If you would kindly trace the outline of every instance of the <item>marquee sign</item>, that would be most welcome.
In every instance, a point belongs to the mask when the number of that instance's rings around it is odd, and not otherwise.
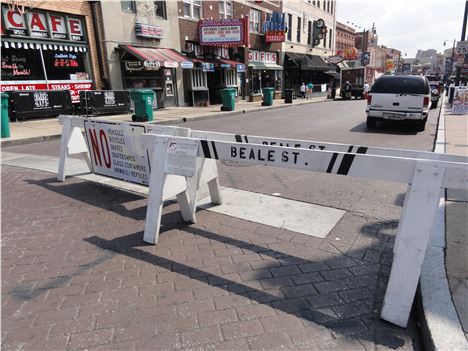
[[[40,11],[28,10],[22,15],[19,10],[10,10],[6,7],[2,7],[2,35],[17,36],[36,38],[46,38],[75,41],[84,41],[85,39],[83,19],[73,16],[68,16]]]
[[[246,35],[248,35],[246,23],[245,19],[223,19],[219,20],[199,20],[199,29],[200,45],[206,46],[229,47],[236,47],[247,44]]]
[[[257,62],[270,63],[277,64],[277,53],[273,52],[268,52],[252,50],[249,50],[249,62]]]
[[[135,35],[138,37],[150,38],[155,39],[159,39],[163,38],[163,27],[156,26],[137,22],[136,24],[135,22]]]

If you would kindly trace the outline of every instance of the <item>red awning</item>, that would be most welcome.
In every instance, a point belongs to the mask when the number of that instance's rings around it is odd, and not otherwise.
[[[163,48],[159,48],[137,47],[129,45],[119,45],[119,47],[123,49],[141,61],[146,61],[159,62],[161,66],[170,67],[177,67],[181,63],[191,63],[192,61],[188,58],[179,53],[173,49]],[[184,69],[185,67],[182,65]]]

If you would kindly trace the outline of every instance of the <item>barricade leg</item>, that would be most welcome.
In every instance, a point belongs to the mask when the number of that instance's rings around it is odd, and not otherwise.
[[[218,176],[218,172],[216,162],[217,161],[209,159],[211,160],[206,160],[205,165],[206,168],[211,168],[212,179],[208,180],[208,184],[211,200],[213,204],[221,205],[223,202],[222,197],[219,186]]]
[[[186,222],[196,223],[196,219],[191,207],[189,196],[187,191],[182,192],[176,195],[179,206],[181,211],[182,217]]]
[[[434,217],[439,204],[440,192],[445,170],[429,163],[418,162],[416,168],[411,185],[405,199],[405,203],[398,230],[396,245],[389,281],[387,287],[381,314],[381,318],[402,327],[406,327],[420,276],[421,270],[429,240]]]
[[[61,182],[65,181],[65,169],[66,161],[68,154],[68,143],[70,139],[72,133],[71,120],[67,118],[64,122],[62,129],[61,140],[60,151],[59,164],[57,176],[57,180]]]
[[[143,240],[148,243],[153,244],[157,243],[159,236],[160,227],[163,202],[163,191],[167,175],[164,172],[164,168],[166,153],[167,138],[164,139],[156,142],[154,150],[152,154],[151,163],[152,167],[150,176],[149,187],[149,195]]]

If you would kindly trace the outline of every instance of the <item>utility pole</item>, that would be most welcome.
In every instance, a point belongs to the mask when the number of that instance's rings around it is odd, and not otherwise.
[[[465,8],[463,22],[461,38],[461,41],[465,41],[466,39],[466,31],[468,12],[468,1],[465,1]],[[460,82],[461,71],[462,67],[458,65],[457,68],[455,82],[455,86],[458,86]]]

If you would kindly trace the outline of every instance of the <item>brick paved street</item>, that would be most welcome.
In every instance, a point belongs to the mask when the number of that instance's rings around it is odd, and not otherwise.
[[[147,201],[143,197],[75,179],[58,184],[50,173],[3,166],[2,174],[2,350],[97,349],[148,349],[265,350],[288,349],[328,350],[421,349],[413,318],[406,330],[382,321],[379,316],[389,270],[396,225],[394,221],[379,222],[356,212],[348,212],[326,239],[319,239],[205,211],[198,213],[198,224],[189,226],[182,222],[177,205],[171,204],[164,209],[162,234],[158,246],[145,245],[141,240]]]

